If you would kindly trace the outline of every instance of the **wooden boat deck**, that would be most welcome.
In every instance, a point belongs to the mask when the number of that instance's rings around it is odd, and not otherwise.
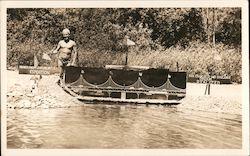
[[[66,86],[65,85],[64,90],[73,96],[77,99],[81,101],[90,102],[94,102],[99,103],[97,102],[114,103],[125,104],[129,103],[136,104],[152,104],[169,105],[176,105],[181,103],[181,101],[179,100],[172,100],[154,99],[123,99],[119,98],[103,97],[99,97],[81,96],[79,95],[74,92]]]
[[[81,96],[77,96],[76,98],[81,101],[92,102],[99,102],[114,103],[125,104],[129,103],[136,104],[152,104],[169,105],[176,105],[181,103],[180,101],[174,100],[168,100],[152,99],[127,99],[111,98],[107,98],[95,97]]]

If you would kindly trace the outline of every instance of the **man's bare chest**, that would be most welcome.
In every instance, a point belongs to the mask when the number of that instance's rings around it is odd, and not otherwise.
[[[62,49],[63,48],[67,48],[70,49],[75,45],[70,41],[66,43],[64,40],[63,43],[62,41],[60,45]]]

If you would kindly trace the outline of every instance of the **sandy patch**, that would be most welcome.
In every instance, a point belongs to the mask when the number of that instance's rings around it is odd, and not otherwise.
[[[210,95],[205,95],[205,92],[206,84],[187,83],[187,91],[186,98],[183,99],[181,104],[177,106],[180,108],[187,109],[204,111],[222,113],[237,114],[241,114],[242,107],[241,96],[242,96],[241,89],[241,85],[237,84],[225,85],[211,84],[211,86]]]

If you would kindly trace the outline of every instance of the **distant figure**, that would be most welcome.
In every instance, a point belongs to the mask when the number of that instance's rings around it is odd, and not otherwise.
[[[76,45],[75,41],[74,41],[69,38],[70,36],[70,30],[68,29],[64,29],[62,32],[63,36],[63,40],[59,41],[57,48],[52,52],[54,53],[58,53],[59,51],[58,60],[58,67],[60,67],[60,79],[58,80],[58,84],[61,84],[62,86],[64,70],[66,66],[76,66],[77,56]]]

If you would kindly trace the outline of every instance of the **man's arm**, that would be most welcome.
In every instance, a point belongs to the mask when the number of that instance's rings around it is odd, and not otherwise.
[[[72,58],[71,56],[72,60],[71,64],[72,63],[71,65],[73,66],[77,66],[77,63],[76,65],[77,62],[76,63],[77,59],[78,55],[77,51],[76,44],[74,41],[72,53]]]
[[[57,53],[61,46],[60,42],[61,44],[61,40],[58,44],[56,49],[52,51],[54,52],[52,53]]]

